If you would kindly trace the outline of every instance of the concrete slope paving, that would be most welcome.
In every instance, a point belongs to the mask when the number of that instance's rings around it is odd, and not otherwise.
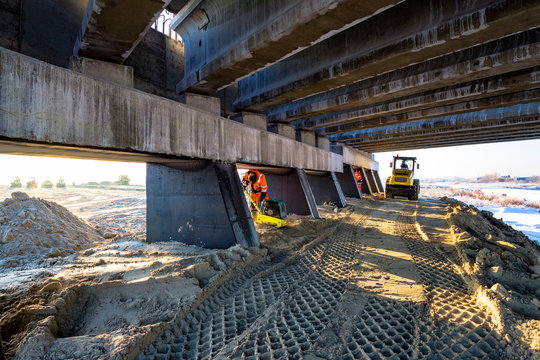
[[[359,209],[343,217],[339,224],[294,256],[277,262],[258,265],[231,280],[201,302],[193,312],[179,319],[139,355],[139,359],[436,359],[494,359],[507,358],[507,344],[497,332],[493,314],[472,295],[450,259],[439,249],[448,234],[442,213],[425,226],[431,226],[429,235],[438,238],[432,241],[417,222],[417,203],[403,200],[350,200]]]

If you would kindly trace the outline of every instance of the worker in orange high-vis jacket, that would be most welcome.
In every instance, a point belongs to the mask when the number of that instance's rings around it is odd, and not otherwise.
[[[356,171],[354,174],[355,178],[357,182],[358,186],[360,189],[361,191],[362,181],[362,177],[360,171]]]
[[[267,196],[268,188],[265,176],[257,170],[253,169],[249,169],[244,175],[242,183],[245,189],[247,189],[255,203],[260,207],[259,201],[262,202]],[[251,210],[253,213],[256,209],[250,201]]]

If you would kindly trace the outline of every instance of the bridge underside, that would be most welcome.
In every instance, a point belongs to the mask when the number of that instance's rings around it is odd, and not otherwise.
[[[292,125],[296,131],[306,131],[371,153],[407,149],[529,139],[539,137],[535,111],[518,114],[508,113],[514,106],[528,104],[534,107],[540,99],[540,3],[536,1],[466,1],[460,2],[408,1],[379,1],[365,7],[349,1],[335,1],[331,11],[325,1],[287,1],[287,6],[265,9],[265,22],[257,21],[261,15],[250,7],[258,1],[198,1],[197,9],[204,11],[209,22],[200,29],[194,20],[185,14],[172,23],[184,38],[190,57],[186,59],[185,76],[177,85],[177,91],[214,94],[225,88],[236,92],[232,111],[250,111],[266,114],[269,127],[278,123]],[[316,18],[304,16],[307,5],[319,12]],[[496,119],[484,118],[483,111],[498,114]],[[244,19],[245,25],[234,29],[234,24]],[[451,124],[451,116],[459,118],[460,122]],[[293,20],[286,21],[292,13],[297,14]],[[304,29],[316,29],[304,35]]]
[[[362,196],[352,176],[353,169],[361,172],[365,181],[361,192],[378,193],[384,191],[372,153],[413,149],[540,138],[540,2],[536,0],[477,0],[473,1],[383,0],[364,2],[349,0],[139,0],[135,1],[6,0],[0,8],[0,152],[139,161],[148,163],[149,196],[154,222],[163,221],[164,233],[152,233],[157,238],[177,238],[178,223],[195,223],[200,230],[187,241],[204,246],[209,238],[223,239],[233,235],[244,246],[258,243],[245,206],[241,204],[238,183],[231,175],[239,166],[265,169],[278,197],[286,198],[295,212],[319,217],[316,205],[329,200],[339,207],[345,205],[344,196]],[[167,23],[182,36],[183,44],[150,28],[165,8],[176,15]],[[229,220],[215,226],[200,211],[200,199],[209,206]],[[220,187],[212,194],[201,193],[200,186]],[[178,214],[173,212],[184,202],[191,205]],[[170,209],[171,217],[162,218],[162,208]],[[187,184],[184,190],[174,188],[178,181]],[[219,246],[231,245],[218,239]]]

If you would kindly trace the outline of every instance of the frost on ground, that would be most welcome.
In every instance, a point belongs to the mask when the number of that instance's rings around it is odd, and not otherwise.
[[[263,248],[211,250],[169,242],[148,244],[144,242],[144,196],[138,191],[70,189],[31,193],[63,205],[17,195],[7,203],[49,208],[49,218],[68,221],[75,236],[77,229],[97,236],[79,245],[79,237],[66,238],[58,244],[65,250],[51,260],[38,251],[18,262],[2,263],[0,271],[12,280],[0,282],[0,323],[7,359],[101,359],[210,358],[214,355],[224,358],[275,358],[286,355],[292,358],[322,359],[387,357],[408,358],[540,358],[539,284],[540,248],[526,237],[485,212],[453,200],[421,199],[417,202],[395,199],[346,199],[349,205],[341,210],[329,203],[319,207],[322,220],[290,214],[287,227],[279,229],[263,225],[256,226]],[[47,227],[43,217],[34,219],[25,236],[36,243],[34,233]],[[24,281],[14,279],[25,270],[29,271]],[[46,251],[54,250],[55,241],[47,245]],[[11,215],[10,223],[22,223]],[[7,206],[1,203],[0,210],[6,213]],[[15,250],[11,257],[21,256]]]
[[[244,249],[238,246],[223,250],[210,250],[171,242],[147,244],[141,238],[141,228],[144,229],[144,212],[130,215],[129,210],[139,207],[141,193],[131,191],[118,192],[113,198],[105,191],[68,189],[44,192],[50,199],[55,197],[96,225],[97,229],[58,204],[16,192],[0,204],[0,272],[3,276],[0,282],[0,326],[4,350],[8,359],[82,359],[123,357],[127,348],[132,351],[152,337],[151,333],[166,327],[171,320],[186,310],[201,293],[218,284],[220,278],[233,269],[241,271],[242,266],[265,256],[259,249]]]
[[[455,246],[457,250],[457,262],[464,273],[473,280],[471,286],[476,290],[482,291],[489,297],[495,298],[505,307],[513,312],[503,311],[502,315],[506,321],[501,325],[508,327],[507,331],[515,336],[521,332],[517,329],[518,322],[515,313],[536,320],[530,320],[529,325],[534,325],[540,331],[540,268],[540,245],[502,221],[494,217],[490,211],[482,211],[457,200],[446,198],[441,199],[448,204],[447,221],[453,236]],[[540,346],[540,333],[537,333],[535,339],[536,346]]]
[[[459,183],[450,185],[427,185],[422,188],[421,195],[430,197],[439,198],[443,197],[454,198],[467,204],[472,205],[482,210],[486,210],[493,213],[498,218],[502,219],[508,224],[527,235],[530,239],[540,243],[540,188],[537,184],[533,184],[528,187],[520,187],[522,184],[508,184],[503,187],[499,184],[477,184]]]

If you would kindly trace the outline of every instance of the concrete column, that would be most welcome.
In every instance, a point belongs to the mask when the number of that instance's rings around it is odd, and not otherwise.
[[[247,246],[259,246],[259,241],[252,222],[248,207],[244,200],[240,182],[236,173],[236,166],[212,162],[205,160],[187,160],[164,165],[148,163],[147,168],[147,242],[168,241],[178,241],[191,245],[195,245],[207,248],[227,248],[236,244]]]
[[[368,180],[368,173],[369,169],[361,168],[359,168],[360,173],[361,171],[362,181],[363,179],[362,186],[362,193],[368,194],[372,194],[376,191],[375,190],[372,186]]]
[[[278,171],[264,172],[269,188],[268,196],[271,198],[276,198],[285,202],[288,213],[293,213],[299,215],[312,215],[313,218],[319,219],[320,217],[316,204],[314,196],[304,171],[300,169],[281,169]]]
[[[314,194],[317,205],[321,205],[325,202],[333,202],[337,207],[341,208],[346,206],[346,202],[339,182],[334,172],[328,172],[306,171],[307,178]]]
[[[255,246],[259,246],[259,239],[253,221],[249,207],[246,201],[242,185],[238,176],[238,171],[236,165],[218,162],[214,162],[216,173],[224,203],[227,210],[227,214],[233,230],[237,243],[245,247]]]
[[[382,193],[384,192],[384,188],[378,172],[377,170],[373,170],[373,173],[375,180],[376,183],[380,193]]]
[[[358,198],[362,198],[360,189],[354,175],[354,171],[351,165],[347,164],[343,164],[343,173],[336,173],[340,185],[342,189],[344,196]]]
[[[221,102],[220,98],[197,94],[191,93],[185,93],[185,104],[193,107],[213,113],[221,117]]]
[[[270,131],[289,138],[296,140],[296,134],[295,129],[293,126],[285,124],[279,123],[268,124],[268,131]]]
[[[246,112],[242,112],[242,122],[246,125],[258,128],[266,131],[267,130],[267,126],[266,115],[257,113]]]

